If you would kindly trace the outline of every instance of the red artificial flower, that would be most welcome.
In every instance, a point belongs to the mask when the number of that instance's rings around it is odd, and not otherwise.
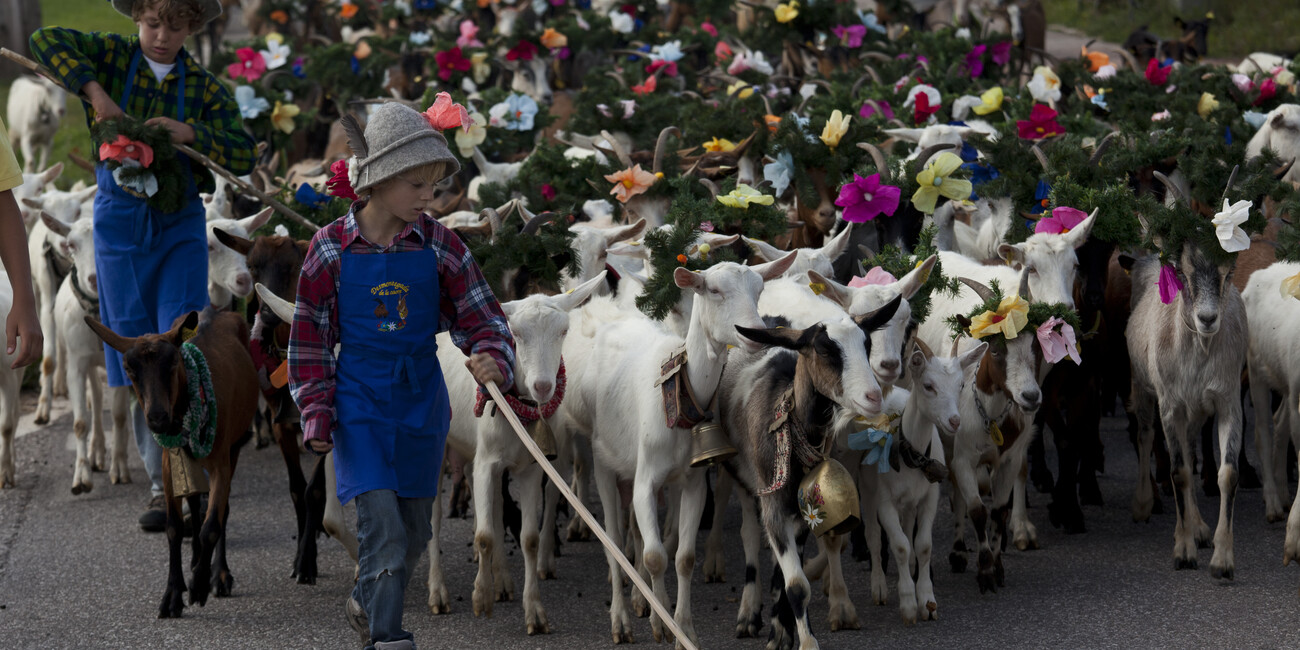
[[[733,51],[725,41],[719,41],[715,47],[715,55],[719,61],[727,61],[732,57]]]
[[[453,128],[463,128],[467,134],[473,123],[469,116],[466,108],[462,105],[453,101],[449,93],[441,92],[436,95],[435,102],[422,114],[433,128],[440,131]]]
[[[700,24],[700,28],[711,36],[716,38],[718,36],[718,32],[717,28],[707,21]]]
[[[1158,60],[1154,58],[1148,64],[1145,73],[1146,79],[1153,85],[1161,86],[1167,83],[1168,77],[1173,66],[1161,66]]]
[[[557,194],[555,188],[549,184],[543,184],[540,191],[544,199],[548,201],[554,200]]]
[[[349,178],[349,172],[346,160],[340,160],[333,163],[330,167],[330,171],[334,174],[325,184],[327,193],[333,196],[344,198],[355,201],[358,197],[352,187]]]
[[[914,120],[917,125],[921,124],[927,121],[929,117],[940,109],[943,104],[938,104],[931,106],[928,96],[925,92],[918,92],[915,97],[914,108]]]
[[[677,76],[678,71],[676,62],[670,62],[662,59],[653,62],[644,69],[648,74],[652,74],[662,68],[667,76],[673,77]]]
[[[438,75],[444,81],[448,81],[452,78],[453,71],[458,71],[465,72],[470,70],[472,65],[471,61],[464,57],[460,47],[456,47],[446,51],[435,53],[435,59],[438,69]]]
[[[126,158],[136,160],[143,168],[149,168],[153,161],[153,151],[150,146],[142,142],[132,140],[123,135],[118,135],[114,141],[101,144],[98,157],[102,160],[113,160],[121,164]]]
[[[522,60],[527,61],[533,59],[538,50],[537,46],[531,42],[526,40],[520,40],[515,47],[510,49],[505,56],[508,61]]]
[[[1056,120],[1058,113],[1044,104],[1035,104],[1031,112],[1030,119],[1017,121],[1020,138],[1024,139],[1037,140],[1056,135],[1065,134],[1065,130]]]
[[[631,88],[635,94],[640,95],[653,93],[656,89],[657,85],[657,81],[655,76],[651,75],[647,79],[644,84],[639,85],[635,85]]]
[[[1274,79],[1270,77],[1262,81],[1259,85],[1260,94],[1252,104],[1254,106],[1258,106],[1275,96],[1277,88]]]
[[[227,68],[227,73],[233,79],[245,78],[249,82],[258,80],[266,71],[266,63],[264,57],[257,51],[247,47],[237,49],[236,54],[240,61],[230,64]]]

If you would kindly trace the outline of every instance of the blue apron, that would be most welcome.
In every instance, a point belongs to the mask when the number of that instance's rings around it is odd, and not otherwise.
[[[176,318],[192,310],[201,310],[208,305],[207,283],[208,257],[204,207],[198,193],[189,162],[178,155],[177,163],[185,170],[188,187],[185,207],[174,213],[162,213],[148,206],[147,202],[119,188],[110,171],[102,164],[96,166],[97,191],[94,202],[94,244],[100,296],[100,321],[122,336],[133,337],[168,330]],[[109,386],[129,386],[123,369],[121,354],[105,344],[105,357]],[[132,59],[120,107],[126,112],[142,52],[137,48]],[[185,102],[185,65],[178,61],[178,100],[176,120],[184,122]],[[154,164],[166,164],[170,161],[157,160]]]
[[[358,254],[342,251],[337,308],[340,333],[334,405],[337,428],[333,435],[338,496],[343,503],[364,492],[380,489],[395,490],[400,497],[436,497],[445,443],[450,421],[449,399],[437,355],[440,295],[437,251],[427,250],[382,254]]]

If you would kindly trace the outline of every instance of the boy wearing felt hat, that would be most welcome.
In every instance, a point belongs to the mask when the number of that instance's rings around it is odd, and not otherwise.
[[[113,8],[135,20],[139,35],[123,35],[49,27],[36,31],[30,39],[32,52],[74,93],[83,95],[88,123],[128,116],[168,129],[173,143],[185,143],[237,175],[249,174],[255,163],[255,141],[243,128],[238,105],[226,87],[183,49],[184,39],[222,12],[219,0],[112,0]],[[182,157],[174,163],[183,168],[187,184],[183,208],[166,214],[150,206],[146,199],[120,188],[104,164],[96,166],[98,189],[94,204],[94,235],[101,321],[115,332],[130,337],[165,331],[179,315],[207,307],[207,241],[204,209],[198,192],[216,189],[211,174],[199,164]],[[145,530],[160,531],[164,529],[160,449],[151,434],[139,405],[133,404],[133,425],[136,441],[152,485],[153,499],[139,523]],[[129,386],[120,354],[105,344],[106,366],[110,386]]]
[[[496,381],[506,391],[512,383],[514,347],[504,314],[463,241],[423,211],[439,181],[460,169],[444,138],[420,113],[401,104],[387,103],[374,110],[363,135],[349,116],[344,121],[355,156],[349,160],[349,180],[358,196],[349,213],[320,230],[312,240],[302,268],[289,350],[289,384],[303,418],[304,441],[318,455],[333,450],[339,500],[357,502],[360,578],[345,606],[345,614],[369,650],[413,650],[413,636],[402,628],[403,595],[409,576],[431,536],[430,522],[451,414],[435,340],[438,331],[450,331],[452,341],[469,356],[467,365],[478,382]]]

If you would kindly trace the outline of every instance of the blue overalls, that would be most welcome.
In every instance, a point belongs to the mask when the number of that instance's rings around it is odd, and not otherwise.
[[[333,436],[338,495],[344,504],[362,492],[379,489],[395,490],[399,497],[436,497],[445,442],[450,422],[450,402],[436,353],[440,295],[437,252],[429,249],[387,254],[358,254],[342,251],[337,309],[340,332],[334,403],[337,430]]]
[[[98,189],[94,202],[94,244],[100,295],[100,320],[116,333],[129,338],[170,329],[175,319],[191,310],[203,310],[208,304],[207,281],[208,271],[205,211],[196,186],[189,161],[179,156],[177,161],[156,160],[154,165],[179,164],[186,171],[187,201],[181,210],[168,214],[150,207],[146,201],[119,188],[110,171],[102,164],[96,166]],[[108,384],[115,387],[130,385],[123,370],[121,354],[104,344]],[[130,63],[125,91],[119,103],[123,111],[127,110],[142,51],[137,48]],[[183,123],[185,115],[185,66],[179,60],[176,67],[178,98],[176,119]]]

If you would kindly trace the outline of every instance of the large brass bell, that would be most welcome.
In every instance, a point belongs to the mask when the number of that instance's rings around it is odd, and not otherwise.
[[[819,537],[829,534],[848,534],[860,524],[858,491],[849,472],[835,459],[827,458],[811,470],[800,483],[797,494],[797,499],[801,515],[812,531]]]
[[[525,428],[546,459],[553,460],[557,457],[557,442],[551,429],[543,417],[528,423]]]
[[[724,429],[718,422],[707,420],[692,427],[691,435],[692,439],[691,467],[702,467],[720,462],[738,454],[737,448],[732,446]]]
[[[209,485],[206,475],[199,462],[187,451],[177,447],[165,449],[168,459],[169,477],[173,496],[184,497],[209,492]]]

